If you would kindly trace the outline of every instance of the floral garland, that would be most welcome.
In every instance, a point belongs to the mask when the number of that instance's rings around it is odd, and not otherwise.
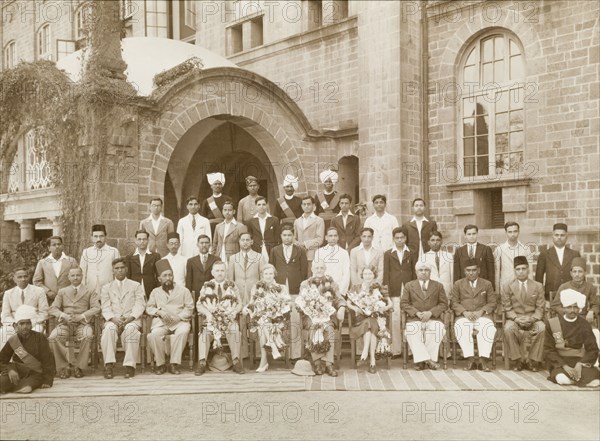
[[[319,353],[326,353],[330,348],[329,338],[327,336],[328,331],[325,326],[329,323],[331,317],[336,311],[332,303],[332,301],[335,296],[335,284],[330,276],[312,277],[308,280],[307,287],[302,287],[298,296],[295,302],[298,309],[311,319],[311,331],[306,346],[309,351]]]
[[[211,313],[211,318],[206,320],[205,329],[213,332],[213,349],[221,349],[222,345],[221,340],[222,336],[229,330],[230,325],[236,322],[237,314],[237,298],[233,290],[235,286],[234,282],[225,281],[223,284],[223,294],[219,300],[217,292],[217,284],[213,281],[206,281],[200,291],[199,302]]]
[[[286,344],[283,337],[283,333],[286,323],[286,319],[289,319],[291,298],[289,294],[283,290],[283,286],[276,283],[267,284],[266,282],[260,281],[255,286],[249,304],[243,309],[243,313],[248,315],[250,319],[250,331],[255,332],[262,331],[266,337],[265,347],[271,347],[274,359],[281,357],[280,349],[285,348]]]

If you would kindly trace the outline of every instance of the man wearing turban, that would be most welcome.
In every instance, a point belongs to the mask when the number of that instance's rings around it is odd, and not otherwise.
[[[314,197],[316,205],[315,213],[325,221],[325,231],[329,228],[332,219],[340,210],[339,204],[340,194],[334,190],[334,185],[337,184],[339,177],[336,171],[330,169],[319,173],[320,180],[324,187],[324,191],[316,193],[315,198]]]
[[[231,197],[222,193],[223,187],[225,184],[225,175],[219,171],[214,173],[207,173],[207,179],[213,194],[203,201],[201,206],[200,215],[208,219],[211,226],[211,233],[213,236],[216,225],[222,222],[224,218],[222,211],[224,202],[228,200],[232,201]]]
[[[287,224],[285,223],[293,224],[295,220],[302,216],[303,211],[302,208],[302,199],[294,194],[298,189],[299,185],[299,179],[292,175],[286,175],[283,182],[284,196],[277,199],[277,205],[275,211],[275,217],[281,220],[281,224]]]

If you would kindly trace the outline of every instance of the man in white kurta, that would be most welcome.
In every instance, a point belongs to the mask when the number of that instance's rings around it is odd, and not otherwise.
[[[332,277],[339,287],[339,294],[346,297],[350,282],[350,260],[348,252],[338,245],[338,233],[336,227],[330,227],[326,235],[327,245],[318,249],[315,253],[314,261],[319,262],[324,262],[326,266],[325,274]]]
[[[117,340],[120,334],[125,351],[123,365],[126,369],[125,378],[132,378],[135,374],[135,369],[137,363],[142,323],[141,318],[146,306],[144,290],[141,284],[127,278],[127,266],[124,258],[118,258],[113,263],[114,280],[102,287],[100,298],[102,312],[105,322],[101,338],[101,346],[105,367],[104,377],[108,379],[113,377],[113,368],[116,361],[116,353]]]
[[[193,299],[189,290],[183,285],[173,284],[173,272],[167,260],[161,260],[156,264],[161,286],[156,288],[151,293],[146,308],[146,312],[152,318],[151,332],[147,335],[148,343],[154,355],[156,363],[155,373],[160,375],[166,372],[165,358],[169,351],[170,355],[169,373],[179,375],[182,355],[191,327],[190,322],[194,308]],[[169,350],[167,346],[167,337],[169,337]]]
[[[11,289],[5,291],[2,304],[2,310],[0,315],[2,324],[2,328],[0,328],[0,349],[2,349],[10,337],[17,333],[13,325],[15,321],[14,315],[18,307],[22,305],[28,305],[34,307],[37,313],[36,317],[32,320],[32,330],[37,332],[44,333],[46,320],[48,316],[49,307],[47,302],[47,298],[43,288],[29,284],[29,271],[25,268],[17,268],[14,272],[13,281],[18,285]]]
[[[188,211],[188,215],[180,219],[177,226],[177,233],[179,234],[181,243],[180,254],[187,259],[198,255],[197,241],[199,236],[204,234],[210,238],[212,238],[210,222],[206,217],[201,216],[198,212],[200,206],[197,197],[192,196],[187,199],[186,204]]]
[[[364,227],[368,227],[374,230],[373,246],[378,249],[384,252],[392,248],[394,244],[393,239],[392,231],[399,226],[397,218],[386,211],[387,199],[385,195],[375,195],[372,200],[375,213],[365,220]]]
[[[169,263],[173,273],[173,281],[177,286],[185,287],[185,285],[187,259],[179,254],[178,251],[180,247],[180,239],[178,233],[168,233],[167,242],[168,253],[163,260],[167,260]]]
[[[518,240],[520,232],[519,224],[515,222],[507,222],[504,226],[507,238],[506,242],[500,245],[494,250],[495,272],[495,285],[502,296],[503,289],[511,283],[515,279],[514,258],[518,256],[523,256],[527,259],[529,268],[533,268],[533,254],[529,248]],[[529,278],[533,280],[533,272],[530,271]]]
[[[83,282],[86,287],[96,290],[99,295],[103,286],[113,280],[112,261],[120,257],[119,250],[106,244],[106,227],[100,223],[92,227],[92,241],[94,245],[83,250],[82,256],[80,262],[80,266],[83,272]]]

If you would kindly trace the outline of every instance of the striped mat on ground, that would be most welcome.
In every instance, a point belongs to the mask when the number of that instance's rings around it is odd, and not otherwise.
[[[231,372],[219,373],[209,372],[198,378],[188,371],[178,376],[166,374],[159,377],[149,372],[137,374],[135,378],[128,380],[119,375],[108,381],[100,375],[89,376],[79,379],[72,378],[65,380],[56,379],[53,387],[49,389],[40,389],[29,395],[24,395],[11,393],[2,395],[2,399],[26,398],[53,398],[107,396],[164,395],[217,393],[285,392],[308,391],[554,391],[577,390],[598,391],[598,388],[581,388],[573,386],[560,386],[546,380],[547,373],[517,372],[498,370],[487,373],[454,369],[431,371],[417,371],[394,368],[390,370],[380,369],[373,375],[361,369],[345,369],[340,371],[338,377],[323,376],[303,377],[296,376],[285,370],[272,370],[259,374],[248,370],[244,376]]]

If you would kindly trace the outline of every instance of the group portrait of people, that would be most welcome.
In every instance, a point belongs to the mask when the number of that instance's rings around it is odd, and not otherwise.
[[[260,357],[256,372],[267,372],[270,360],[284,358],[293,362],[293,375],[338,375],[343,330],[347,329],[358,367],[376,374],[378,361],[411,356],[414,370],[440,370],[440,358],[449,356],[442,343],[452,341],[454,356],[460,352],[466,370],[491,371],[495,342],[501,341],[511,370],[548,371],[548,380],[563,385],[600,386],[598,317],[600,304],[596,287],[586,279],[587,261],[567,246],[568,226],[562,222],[553,225],[552,245],[540,252],[534,273],[534,252],[519,240],[520,226],[515,222],[505,223],[506,242],[493,248],[478,241],[478,225],[464,225],[464,244],[451,251],[435,221],[426,217],[426,201],[418,197],[412,203],[413,217],[402,224],[387,209],[387,196],[379,194],[372,197],[374,213],[364,219],[352,212],[353,197],[335,190],[339,175],[332,169],[319,174],[323,189],[312,196],[296,194],[299,179],[288,174],[272,215],[257,178],[248,175],[245,182],[249,194],[237,202],[223,192],[226,176],[219,172],[206,175],[213,194],[204,200],[192,195],[185,202],[188,214],[175,223],[163,215],[163,201],[157,197],[149,201],[149,216],[141,221],[135,236],[135,250],[125,257],[107,243],[107,229],[101,222],[92,226],[92,245],[84,249],[79,260],[64,254],[63,238],[55,235],[47,240],[49,254],[39,261],[32,276],[26,267],[14,269],[15,286],[4,293],[0,321],[0,391],[27,393],[52,386],[54,378],[83,377],[95,345],[99,345],[105,379],[114,378],[118,350],[123,350],[124,378],[134,379],[141,356],[140,343],[145,340],[155,375],[180,374],[185,349],[194,346],[192,368],[197,377],[214,370],[245,374],[244,360],[255,354]]]

